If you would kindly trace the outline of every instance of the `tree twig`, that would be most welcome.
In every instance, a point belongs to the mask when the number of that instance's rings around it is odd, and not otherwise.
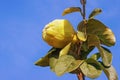
[[[81,72],[77,74],[78,80],[85,80],[85,78],[82,72]]]
[[[80,1],[82,5],[82,8],[83,12],[82,10],[83,14],[83,19],[85,19],[86,15],[86,10],[85,12],[86,6],[85,7],[86,3],[86,0],[80,0]]]
[[[80,1],[82,5],[82,8],[83,12],[82,10],[83,15],[81,16],[83,16],[83,20],[85,20],[86,16],[86,9],[85,11],[86,7],[85,4],[86,6],[86,0],[80,0]],[[77,70],[80,72],[76,74],[78,75],[77,76],[78,80],[85,80],[85,76],[84,75],[81,71],[82,70]],[[81,49],[82,41],[81,44],[80,43],[77,49],[78,49],[78,54],[77,52],[78,56],[81,56],[82,55],[80,51]]]

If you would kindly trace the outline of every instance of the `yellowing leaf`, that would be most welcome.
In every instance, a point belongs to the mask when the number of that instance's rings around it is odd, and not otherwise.
[[[49,66],[49,55],[52,54],[58,54],[60,49],[55,48],[51,48],[48,52],[48,54],[42,58],[40,58],[37,62],[36,60],[35,65],[44,67]]]
[[[112,59],[112,55],[110,51],[109,51],[105,48],[100,46],[100,42],[97,36],[93,35],[88,35],[88,46],[96,46],[98,49],[100,53],[100,55],[102,58],[102,60],[105,66],[109,67],[111,65]],[[97,56],[97,55],[96,54],[96,56]],[[94,55],[94,57],[95,57],[95,56]]]
[[[79,31],[84,31],[81,29],[83,29],[85,25],[84,26],[84,21],[82,21],[78,24],[77,29]]]
[[[62,74],[66,73],[66,71],[73,61],[75,61],[74,57],[73,57],[69,55],[65,55],[60,57],[59,58],[55,66],[55,70],[54,68],[56,74],[59,76],[64,75]]]
[[[110,30],[112,29],[107,28],[106,29],[103,33],[103,35],[99,35],[99,39],[100,38],[102,43],[108,46],[111,46],[115,44],[116,40],[114,35],[112,31]]]
[[[89,48],[91,46],[96,46],[100,45],[100,41],[98,37],[97,36],[93,34],[89,34],[88,37],[88,42],[87,40]]]
[[[59,58],[59,53],[55,54],[51,54],[49,57],[49,65],[51,70],[55,72],[55,66]]]
[[[107,49],[103,47],[99,46],[97,46],[97,47],[100,52],[104,66],[109,67],[111,66],[112,60],[112,56],[111,52]]]
[[[102,12],[103,11],[99,8],[96,8],[96,10],[95,8],[89,16],[90,19],[94,18],[94,17]]]
[[[45,57],[41,58],[37,61],[36,60],[35,65],[44,67],[49,66],[49,59],[47,54]]]
[[[112,65],[109,67],[105,67],[103,63],[101,62],[99,62],[99,63],[103,70],[108,79],[109,80],[118,80],[118,76],[116,71],[114,67]]]
[[[81,12],[81,8],[79,7],[69,7],[71,8],[66,8],[63,12],[62,14],[63,16],[70,13],[77,12]]]
[[[67,69],[66,72],[71,72],[78,68],[84,61],[85,60],[77,60],[73,61]]]
[[[103,70],[106,75],[108,78],[108,80],[118,80],[118,76],[116,72],[116,71],[113,66],[108,67],[110,68],[104,68]]]
[[[97,60],[101,57],[100,53],[96,53],[94,54],[89,58],[95,59],[93,60]]]
[[[88,60],[86,61],[82,64],[80,65],[80,69],[81,69],[84,75],[90,78],[94,78],[92,79],[99,77],[102,71],[100,66],[98,62],[96,60],[89,58],[90,59],[86,59]]]
[[[55,66],[57,62],[58,58],[54,57],[51,57],[49,61],[50,69],[53,71],[55,71],[54,68],[55,70]]]
[[[115,37],[112,31],[101,22],[95,19],[89,19],[87,23],[87,27],[86,28],[87,34],[93,34],[98,36],[102,44],[106,45],[107,46],[113,46],[114,45],[116,41],[115,42]]]
[[[81,41],[86,41],[87,37],[86,34],[80,31],[78,31],[77,34],[78,39]]]
[[[64,47],[60,52],[59,56],[62,56],[68,54],[69,51],[71,46],[71,43],[70,43]]]

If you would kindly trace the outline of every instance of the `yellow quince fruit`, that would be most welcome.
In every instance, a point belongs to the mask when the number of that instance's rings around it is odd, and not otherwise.
[[[43,30],[42,35],[43,40],[49,44],[49,45],[54,47],[57,48],[62,48],[66,46],[67,44],[71,42],[75,33],[75,31],[69,21],[64,19],[56,19],[54,20],[45,26]]]

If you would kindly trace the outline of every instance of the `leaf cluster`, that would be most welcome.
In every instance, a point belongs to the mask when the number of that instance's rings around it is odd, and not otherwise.
[[[78,24],[77,28],[76,37],[77,35],[77,40],[71,42],[63,48],[56,48],[52,47],[48,52],[47,55],[42,58],[35,63],[36,65],[44,67],[49,66],[52,71],[56,73],[56,75],[60,76],[66,73],[70,73],[75,74],[79,73],[80,71],[86,76],[93,79],[99,77],[103,70],[104,74],[105,73],[109,80],[118,80],[117,74],[113,66],[112,65],[112,54],[110,50],[106,48],[106,46],[109,47],[114,46],[115,42],[115,37],[111,29],[109,28],[104,24],[100,21],[96,19],[94,19],[95,16],[102,12],[102,10],[98,8],[95,8],[91,13],[88,18],[88,20],[83,20]],[[83,14],[83,12],[82,12],[80,7],[72,7],[65,9],[62,15],[66,15],[70,13],[76,12],[80,12],[82,16]],[[96,48],[98,49],[98,52],[97,52],[90,57],[88,57],[88,56],[93,49]]]

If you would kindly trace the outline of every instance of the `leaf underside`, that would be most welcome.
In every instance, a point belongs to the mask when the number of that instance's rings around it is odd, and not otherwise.
[[[99,77],[102,72],[102,70],[98,62],[95,60],[91,58],[87,59],[81,66],[80,64],[80,68],[85,76],[86,76],[93,79]]]
[[[48,52],[44,57],[39,59],[39,60],[35,62],[35,65],[43,67],[49,66],[49,56],[52,54],[58,54],[60,50],[60,49],[55,48],[51,48]]]
[[[69,14],[75,12],[81,12],[81,8],[79,7],[69,7],[71,8],[66,8],[63,12],[62,14],[63,16],[67,14]]]

